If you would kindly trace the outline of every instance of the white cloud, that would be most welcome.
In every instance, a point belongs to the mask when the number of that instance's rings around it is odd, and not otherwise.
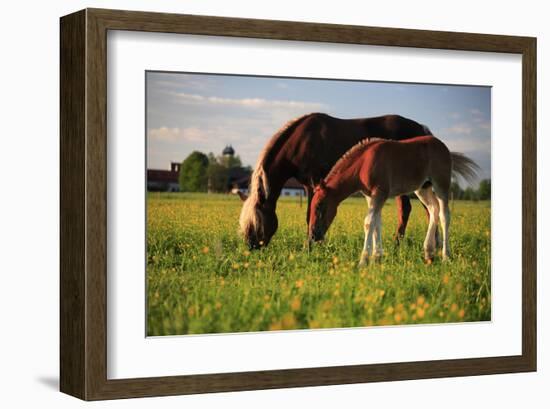
[[[437,131],[436,134],[446,143],[450,150],[465,153],[479,152],[490,153],[491,147],[491,142],[487,132],[490,128],[490,122],[485,120],[481,121],[474,121],[472,122],[460,122]]]
[[[202,77],[203,78],[197,78],[193,75],[181,74],[173,75],[175,74],[168,74],[152,73],[150,78],[149,89],[153,91],[172,91],[184,88],[204,91],[212,87],[215,79]]]
[[[206,141],[208,137],[207,132],[195,127],[183,128],[173,127],[175,128],[165,127],[159,127],[161,128],[150,129],[148,132],[148,137],[152,140],[171,142],[181,141],[198,142]]]
[[[465,153],[480,152],[490,152],[491,148],[491,142],[487,139],[483,139],[475,137],[467,137],[465,138],[446,140],[444,142],[448,147],[450,151]]]
[[[472,127],[466,124],[457,124],[447,128],[446,128],[442,131],[443,133],[460,134],[466,134],[468,135],[472,133],[473,129]]]
[[[481,117],[475,117],[472,121],[466,122],[460,122],[442,129],[436,133],[443,135],[447,134],[452,135],[471,135],[477,132],[490,130],[491,126],[491,122]]]
[[[170,92],[176,99],[178,103],[187,104],[208,104],[226,106],[235,106],[254,109],[260,108],[263,109],[267,108],[302,109],[300,110],[318,111],[327,107],[324,104],[304,101],[282,100],[270,100],[262,98],[229,98],[214,96],[205,96],[197,94]]]

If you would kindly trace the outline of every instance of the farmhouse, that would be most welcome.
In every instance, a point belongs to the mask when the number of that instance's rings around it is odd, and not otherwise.
[[[302,184],[296,179],[292,178],[287,181],[283,187],[281,194],[283,196],[303,196],[305,195],[305,191]]]
[[[147,191],[154,191],[175,192],[179,191],[179,181],[178,181],[180,166],[182,164],[175,162],[171,162],[170,170],[151,169],[147,169]]]
[[[147,191],[172,192],[179,192],[179,175],[181,163],[171,161],[170,170],[152,169],[147,169]],[[250,182],[251,172],[248,167],[236,166],[231,166],[227,171],[227,184],[224,191],[229,192],[236,189],[248,195],[248,190]],[[305,195],[304,187],[294,178],[290,178],[285,184],[282,189],[281,196],[299,197]],[[235,150],[231,145],[227,145],[221,153],[225,163],[231,164],[235,154]],[[212,191],[209,186],[207,191]]]
[[[302,184],[294,178],[290,178],[285,184],[281,192],[281,196],[285,196],[296,197],[305,196],[305,191]],[[243,193],[248,194],[249,192],[250,177],[250,173],[242,178],[234,181],[232,185],[232,189],[236,189]]]

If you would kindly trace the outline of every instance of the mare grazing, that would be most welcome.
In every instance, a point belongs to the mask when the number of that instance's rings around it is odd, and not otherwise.
[[[309,227],[310,242],[322,240],[327,230],[336,216],[338,205],[353,193],[360,191],[366,196],[369,210],[364,222],[365,239],[359,265],[367,263],[370,256],[377,258],[382,257],[381,220],[381,210],[386,200],[390,197],[414,192],[429,212],[429,224],[424,244],[424,257],[427,263],[433,262],[436,246],[435,233],[440,220],[442,227],[442,258],[446,261],[450,256],[449,241],[449,231],[450,213],[448,204],[451,179],[452,174],[459,175],[467,180],[472,180],[479,168],[472,160],[459,153],[450,152],[443,142],[431,135],[399,141],[392,141],[375,138],[359,142],[345,154],[334,166],[323,181],[317,186],[312,200]]]
[[[337,160],[349,149],[361,140],[377,136],[384,139],[400,140],[431,133],[427,127],[409,119],[396,115],[387,115],[378,117],[354,119],[339,119],[320,113],[311,113],[289,122],[272,137],[260,155],[252,175],[249,196],[239,195],[244,202],[239,221],[241,231],[250,249],[255,249],[267,245],[277,230],[278,224],[276,205],[284,184],[290,177],[295,177],[305,188],[308,198],[306,222],[309,222],[310,206],[314,188],[328,173]],[[411,208],[409,197],[400,195],[397,199],[399,224],[396,235],[396,239],[403,237]]]

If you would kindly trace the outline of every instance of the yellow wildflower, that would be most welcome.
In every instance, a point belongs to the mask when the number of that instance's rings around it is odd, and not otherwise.
[[[282,327],[285,329],[290,329],[295,328],[296,322],[294,315],[292,313],[288,313],[284,315],[282,319]]]
[[[275,331],[282,330],[282,325],[280,321],[276,321],[272,323],[271,323],[269,327],[270,332],[271,331]]]

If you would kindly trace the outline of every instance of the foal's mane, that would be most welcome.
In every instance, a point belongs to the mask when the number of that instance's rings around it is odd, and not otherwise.
[[[349,161],[355,160],[364,150],[368,148],[370,144],[377,141],[384,140],[383,138],[372,137],[363,139],[353,146],[341,156],[331,169],[327,175],[324,179],[326,181],[333,176],[339,173]]]
[[[310,113],[301,116],[289,121],[276,132],[265,146],[258,158],[257,163],[251,176],[250,189],[250,196],[254,197],[256,202],[259,194],[262,194],[266,200],[268,196],[270,188],[265,172],[265,166],[276,148],[283,144],[290,134],[301,121],[312,114]]]

